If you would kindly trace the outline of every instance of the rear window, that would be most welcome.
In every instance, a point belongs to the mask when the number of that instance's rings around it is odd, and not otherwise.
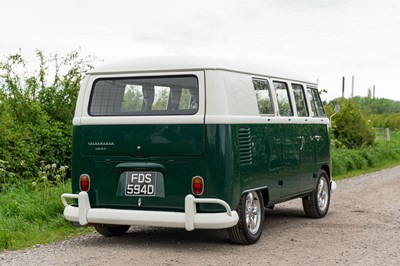
[[[199,94],[198,81],[196,76],[164,76],[160,77],[145,77],[99,79],[94,82],[89,107],[89,114],[93,116],[126,116],[149,115],[191,115],[197,113],[199,102]]]

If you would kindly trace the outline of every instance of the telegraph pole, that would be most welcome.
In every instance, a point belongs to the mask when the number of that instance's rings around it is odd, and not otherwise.
[[[342,80],[342,98],[344,98],[345,90],[345,78],[343,75]]]
[[[352,77],[352,95],[351,95],[353,99],[354,95],[354,74]]]
[[[373,85],[373,99],[375,99],[375,85]]]

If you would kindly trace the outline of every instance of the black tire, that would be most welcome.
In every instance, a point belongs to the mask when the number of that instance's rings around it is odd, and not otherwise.
[[[110,237],[123,235],[124,234],[129,230],[130,226],[128,225],[117,225],[99,224],[95,224],[94,226],[97,232],[106,237]]]
[[[233,243],[245,245],[253,244],[257,242],[261,236],[263,231],[264,215],[264,204],[262,195],[260,191],[254,191],[243,194],[241,198],[237,211],[238,213],[239,219],[238,223],[234,226],[228,229],[228,233],[230,238]]]
[[[320,218],[324,217],[327,213],[329,208],[331,194],[328,174],[322,169],[319,174],[319,178],[315,189],[309,196],[303,197],[302,201],[303,203],[303,208],[306,215],[311,218]]]

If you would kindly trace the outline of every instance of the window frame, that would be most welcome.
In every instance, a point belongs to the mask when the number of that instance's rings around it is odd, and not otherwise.
[[[299,117],[306,117],[310,117],[310,112],[309,105],[307,99],[307,95],[304,84],[294,82],[292,84],[291,82],[291,87],[293,94],[295,104],[296,108],[296,115]],[[305,110],[307,114],[304,116],[303,115],[301,116],[299,114],[299,110],[295,93],[295,86],[299,86],[303,96],[303,99]]]
[[[272,81],[274,90],[276,96],[277,106],[276,111],[279,116],[284,117],[293,117],[295,116],[294,107],[292,102],[292,98],[291,93],[292,95],[291,89],[288,84],[288,81],[278,80],[274,80]],[[279,101],[276,86],[275,88],[275,83],[284,84],[286,88],[286,90],[288,101],[289,106],[291,113],[291,115],[282,115],[279,106]]]
[[[91,85],[90,94],[89,100],[87,106],[87,114],[92,117],[129,117],[152,116],[169,116],[173,115],[180,116],[192,116],[197,115],[200,109],[200,85],[199,76],[192,74],[185,74],[179,75],[162,75],[140,76],[133,76],[111,77],[106,77],[96,78]],[[196,109],[178,110],[157,110],[134,112],[121,112],[106,114],[93,114],[92,109],[93,98],[95,93],[96,84],[101,81],[111,81],[124,80],[157,79],[162,79],[165,78],[165,79],[172,78],[193,78],[196,80],[197,94],[197,104]],[[167,87],[164,85],[162,86],[153,84],[153,88],[157,86],[160,87]],[[167,106],[168,107],[170,99],[168,99]],[[172,89],[172,85],[170,88],[170,94]],[[184,89],[184,87],[181,88]]]
[[[327,117],[326,112],[324,108],[323,103],[320,97],[320,94],[317,88],[316,87],[308,86],[306,88],[307,93],[307,97],[309,97],[310,109],[310,116],[319,118],[322,117]],[[320,116],[319,111],[320,109],[316,105],[316,114],[313,110],[313,103],[312,101],[314,98],[318,106],[318,103],[319,104],[321,108],[322,106],[323,114],[321,115]],[[317,98],[315,99],[315,95],[312,94],[308,91],[316,91]]]

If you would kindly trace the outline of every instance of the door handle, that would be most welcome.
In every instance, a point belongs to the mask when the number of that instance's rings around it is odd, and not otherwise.
[[[302,150],[304,146],[305,139],[304,136],[299,136],[296,138],[301,139],[301,143],[300,150]]]

